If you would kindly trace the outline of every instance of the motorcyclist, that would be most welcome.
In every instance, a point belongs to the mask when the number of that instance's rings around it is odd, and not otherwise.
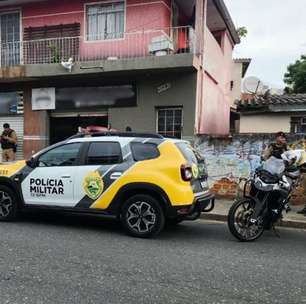
[[[263,151],[262,158],[263,161],[267,161],[272,156],[277,159],[281,159],[283,160],[285,165],[288,166],[292,165],[296,160],[296,156],[295,156],[288,158],[284,158],[284,156],[288,150],[286,134],[284,132],[280,131],[275,134],[275,142],[270,144],[267,148]],[[279,198],[278,203],[273,209],[277,214],[279,211],[279,203],[280,205],[282,200],[283,199]],[[282,206],[283,209],[283,207],[287,210],[285,211],[289,211],[291,210],[288,204],[284,205],[286,206]]]
[[[263,152],[262,156],[262,160],[266,161],[267,160],[272,156],[273,156],[276,158],[281,159],[284,152],[288,151],[287,141],[286,136],[284,132],[280,131],[281,132],[276,133],[275,138],[275,143],[271,143]]]

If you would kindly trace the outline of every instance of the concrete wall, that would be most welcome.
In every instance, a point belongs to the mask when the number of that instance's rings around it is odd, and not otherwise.
[[[224,32],[221,47],[217,42],[207,27],[205,32],[204,53],[204,70],[198,72],[204,73],[202,82],[197,85],[202,86],[197,89],[202,90],[202,94],[197,111],[197,134],[213,134],[224,135],[229,133],[230,123],[230,112],[231,98],[230,83],[232,79],[232,66],[233,62],[232,58],[233,44],[227,32]]]
[[[137,107],[129,108],[109,108],[109,117],[111,126],[120,130],[125,130],[126,126],[132,127],[133,131],[152,132],[156,132],[156,107],[173,106],[183,106],[183,136],[192,137],[194,133],[195,110],[196,92],[196,73],[181,73],[177,75],[162,74],[158,76],[150,76],[145,79],[137,81],[138,99]],[[164,92],[158,93],[158,87],[164,84],[169,84],[171,87]]]
[[[249,115],[245,115],[241,114],[240,121],[240,133],[275,133],[281,131],[288,133],[290,132],[290,126],[291,114],[271,114]]]
[[[262,152],[269,143],[274,142],[275,139],[273,134],[245,134],[243,135],[236,135],[231,138],[211,138],[207,136],[198,136],[196,139],[195,144],[205,156],[208,167],[210,185],[218,197],[235,198],[239,193],[239,186],[240,178],[247,178],[254,174],[256,168],[260,165]],[[291,149],[306,149],[306,143],[303,135],[291,135],[288,139]],[[298,204],[302,204],[306,202],[306,198],[304,195],[304,189],[298,187],[293,196],[292,202]]]

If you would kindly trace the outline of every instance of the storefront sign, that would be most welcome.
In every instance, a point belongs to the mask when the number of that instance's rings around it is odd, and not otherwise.
[[[32,110],[54,110],[55,108],[55,88],[41,88],[37,89],[32,89]]]
[[[57,88],[56,91],[56,110],[59,111],[88,110],[92,110],[101,109],[109,107],[122,107],[137,106],[137,98],[136,87],[133,85],[111,85],[109,86],[87,87]]]

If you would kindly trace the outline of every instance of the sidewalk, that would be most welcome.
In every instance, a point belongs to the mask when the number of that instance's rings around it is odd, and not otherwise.
[[[209,213],[203,213],[201,217],[202,219],[206,219],[225,222],[227,221],[227,215],[230,208],[233,203],[233,199],[232,201],[228,200],[217,199],[215,203],[215,207],[213,211]],[[290,206],[293,210],[287,214],[284,211],[283,215],[284,217],[280,225],[280,226],[285,227],[295,228],[306,229],[306,217],[295,212],[303,208],[303,204],[302,206]]]

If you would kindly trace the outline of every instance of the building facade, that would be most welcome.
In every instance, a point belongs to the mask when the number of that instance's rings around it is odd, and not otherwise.
[[[153,132],[183,138],[192,138],[194,134],[228,134],[230,114],[232,69],[232,51],[239,38],[226,8],[222,0],[164,0],[160,1],[144,0],[73,0],[61,1],[8,0],[0,2],[1,35],[0,72],[0,122],[9,122],[17,130],[19,138],[19,153],[27,157],[45,146],[63,139],[77,132],[80,126],[111,127],[120,131],[129,126],[134,131]]]
[[[255,97],[251,98],[237,102],[237,108],[240,114],[240,133],[268,134],[282,131],[287,133],[304,135],[306,132],[306,94],[293,94],[291,95],[270,95],[259,97]]]
[[[242,97],[242,81],[246,74],[251,63],[251,59],[249,58],[238,58],[233,60],[233,68],[231,88],[231,102],[230,125],[230,129],[231,133],[239,133],[240,123],[240,116],[238,112],[237,111],[236,101],[241,99]]]

